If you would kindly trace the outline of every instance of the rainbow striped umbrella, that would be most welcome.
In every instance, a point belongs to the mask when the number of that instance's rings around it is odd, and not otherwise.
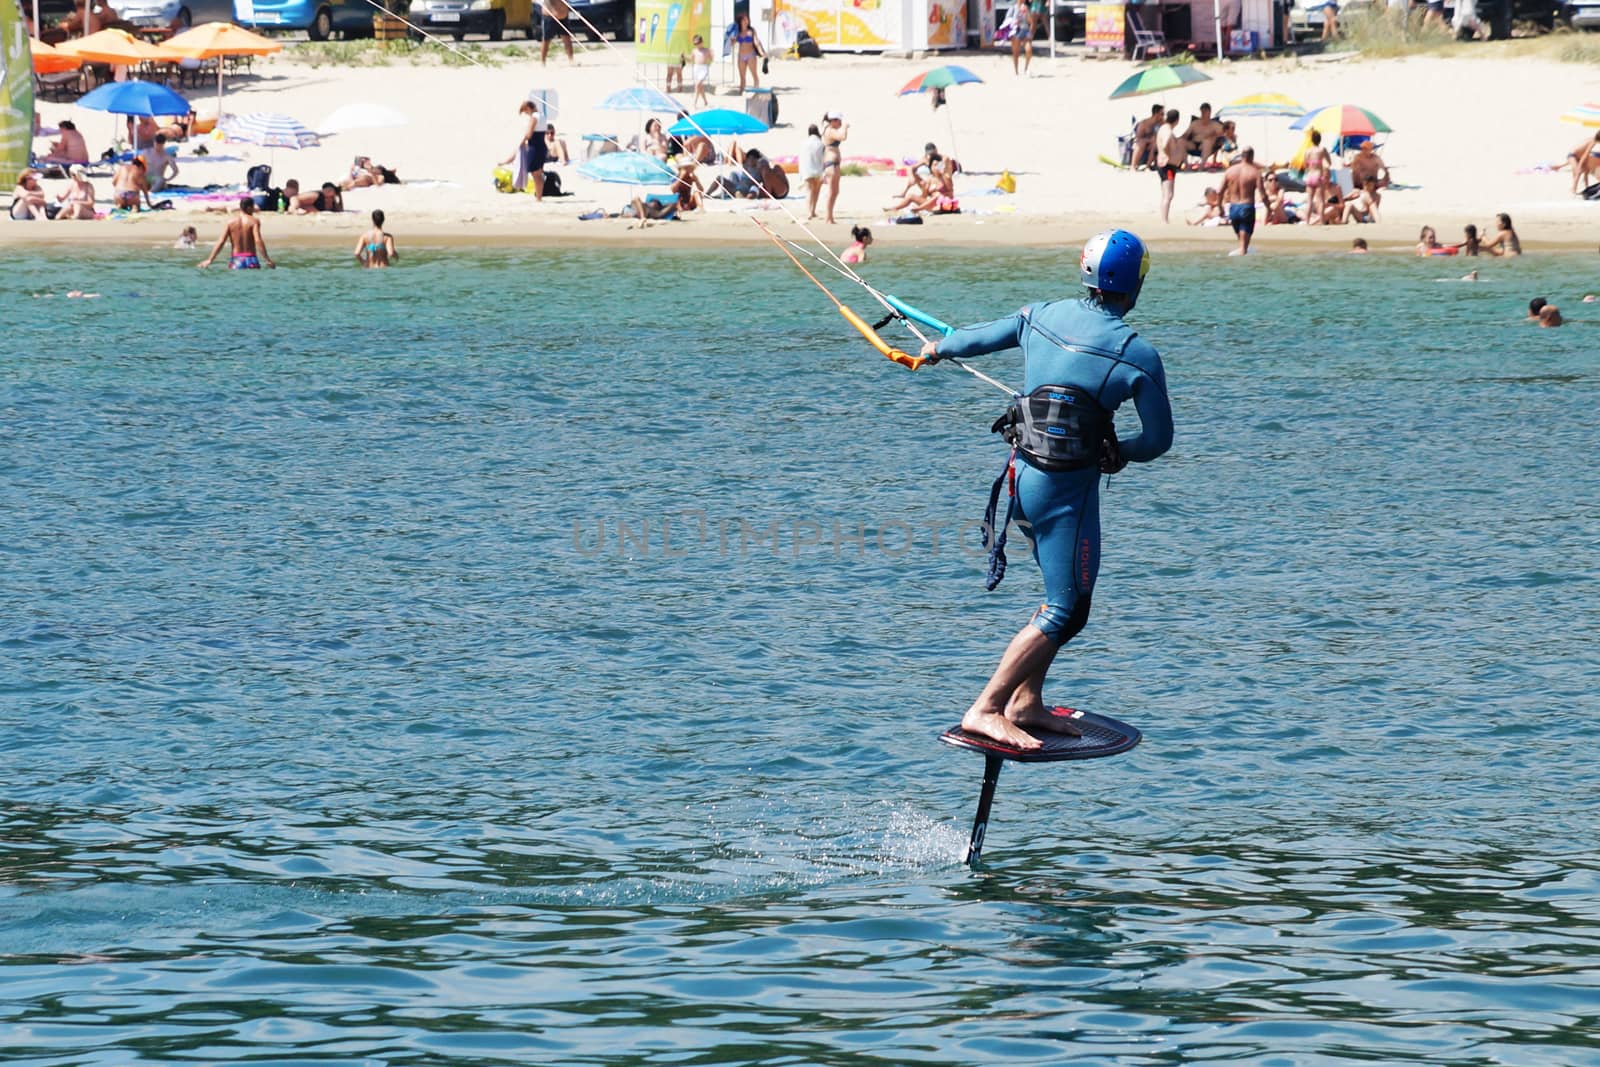
[[[932,69],[915,77],[899,90],[898,95],[907,95],[935,90],[961,84],[982,83],[982,79],[964,67],[953,65],[947,65]]]
[[[1291,125],[1291,129],[1321,132],[1326,137],[1336,138],[1369,137],[1375,134],[1392,132],[1391,128],[1371,111],[1352,105],[1331,105],[1309,111]]]
[[[1592,128],[1600,127],[1600,104],[1590,102],[1583,104],[1567,112],[1561,116],[1562,121],[1573,123]]]

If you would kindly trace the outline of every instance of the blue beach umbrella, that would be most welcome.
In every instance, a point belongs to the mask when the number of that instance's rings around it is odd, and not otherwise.
[[[668,134],[679,137],[686,137],[701,133],[711,136],[736,136],[768,132],[770,126],[743,112],[722,108],[704,110],[680,120],[668,128]]]
[[[595,107],[600,110],[676,114],[682,109],[678,102],[666,94],[647,86],[636,86],[611,93]]]
[[[580,164],[577,169],[580,175],[591,180],[636,185],[650,185],[671,184],[676,178],[676,172],[663,161],[654,156],[638,152],[612,152],[595,157]]]
[[[147,116],[166,115],[187,115],[191,109],[190,103],[184,98],[163,85],[137,80],[120,82],[108,82],[81,97],[76,103],[81,107],[115,114]]]
[[[108,82],[79,98],[76,104],[87,109],[122,115],[154,116],[159,115],[187,115],[191,109],[190,103],[183,97],[162,85],[134,79],[122,82]],[[139,148],[136,132],[134,150]]]

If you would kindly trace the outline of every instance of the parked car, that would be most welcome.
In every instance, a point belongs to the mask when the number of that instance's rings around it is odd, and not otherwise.
[[[228,22],[233,19],[234,9],[233,0],[123,0],[116,8],[123,20],[138,26],[187,28],[193,25],[211,22]]]
[[[531,38],[538,36],[534,24],[535,15],[532,0],[411,0],[408,18],[416,26],[440,33],[448,33],[459,41],[468,33],[484,33],[493,41],[501,41],[507,30],[515,30]]]
[[[576,34],[584,24],[585,19],[600,34],[611,34],[619,41],[629,41],[635,39],[635,8],[632,0],[568,0],[575,14],[569,21],[569,26]],[[535,29],[534,36],[539,32]]]
[[[272,31],[304,30],[313,41],[327,40],[337,31],[347,38],[372,36],[375,9],[363,0],[234,0],[234,22],[255,30]]]
[[[1560,14],[1562,19],[1575,30],[1600,30],[1600,0],[1568,0],[1562,7]]]

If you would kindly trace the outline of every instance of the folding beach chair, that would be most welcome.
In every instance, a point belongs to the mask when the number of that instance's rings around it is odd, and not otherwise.
[[[1154,55],[1165,56],[1169,54],[1168,47],[1163,31],[1151,30],[1144,28],[1142,21],[1134,5],[1130,4],[1126,6],[1126,18],[1134,39],[1131,58],[1137,61]]]

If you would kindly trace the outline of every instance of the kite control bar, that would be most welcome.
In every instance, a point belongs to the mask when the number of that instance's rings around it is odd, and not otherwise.
[[[843,303],[836,300],[839,310],[846,320],[858,330],[876,350],[892,361],[913,371],[919,369],[926,361],[925,357],[911,355],[890,345],[880,337],[871,325]]]

